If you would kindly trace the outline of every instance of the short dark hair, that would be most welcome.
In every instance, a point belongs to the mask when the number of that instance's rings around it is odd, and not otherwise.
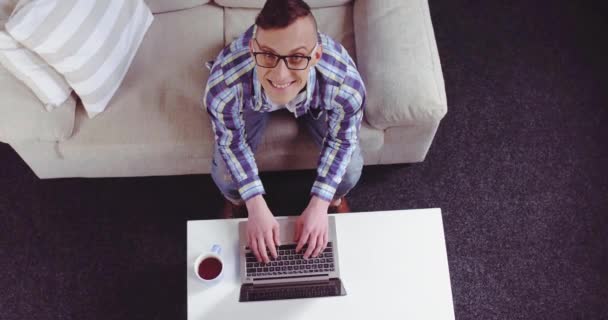
[[[255,21],[255,24],[262,29],[279,29],[284,28],[290,25],[299,18],[309,16],[313,21],[316,35],[317,31],[317,25],[313,15],[308,4],[302,0],[267,0],[265,4]]]

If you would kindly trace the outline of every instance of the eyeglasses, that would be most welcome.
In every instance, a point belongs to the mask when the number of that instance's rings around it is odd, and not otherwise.
[[[283,56],[284,55],[279,55],[268,52],[263,51],[261,52],[253,52],[254,57],[257,65],[264,68],[275,68],[282,59],[284,61],[288,69],[295,70],[303,70],[307,68],[312,57],[299,54]],[[260,45],[254,37],[254,39],[259,48]],[[311,53],[316,49],[318,44],[316,44]]]

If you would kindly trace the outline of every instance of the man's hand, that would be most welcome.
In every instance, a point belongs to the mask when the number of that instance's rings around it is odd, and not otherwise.
[[[301,215],[297,218],[296,222],[294,239],[297,243],[296,252],[300,252],[304,245],[308,243],[308,247],[304,255],[304,259],[308,259],[310,257],[316,257],[326,248],[328,240],[328,213],[329,202],[315,196],[313,196],[307,207]]]
[[[270,262],[267,252],[267,247],[273,258],[277,259],[277,251],[275,245],[280,246],[279,238],[279,225],[276,219],[272,214],[262,196],[260,195],[250,199],[246,203],[247,209],[249,214],[247,226],[248,244],[258,261],[266,263]]]

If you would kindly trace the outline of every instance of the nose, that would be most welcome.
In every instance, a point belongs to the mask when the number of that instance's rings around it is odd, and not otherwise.
[[[285,79],[289,77],[290,71],[287,67],[286,62],[283,58],[282,60],[280,60],[278,65],[274,69],[277,75],[277,78],[281,79]]]

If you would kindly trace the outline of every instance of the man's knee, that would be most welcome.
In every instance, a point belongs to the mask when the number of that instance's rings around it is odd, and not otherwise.
[[[357,161],[348,166],[344,176],[343,179],[344,183],[345,182],[352,187],[351,188],[355,186],[358,182],[361,176],[363,164],[362,162]]]
[[[353,154],[344,174],[341,182],[338,188],[337,193],[344,193],[342,194],[338,194],[338,196],[343,196],[355,186],[358,182],[361,176],[363,165],[363,159],[359,148],[357,148]]]
[[[214,156],[212,160],[211,176],[216,185],[220,191],[224,196],[230,200],[235,201],[240,200],[240,195],[238,190],[238,186],[232,177],[224,161],[219,152],[214,152]]]

